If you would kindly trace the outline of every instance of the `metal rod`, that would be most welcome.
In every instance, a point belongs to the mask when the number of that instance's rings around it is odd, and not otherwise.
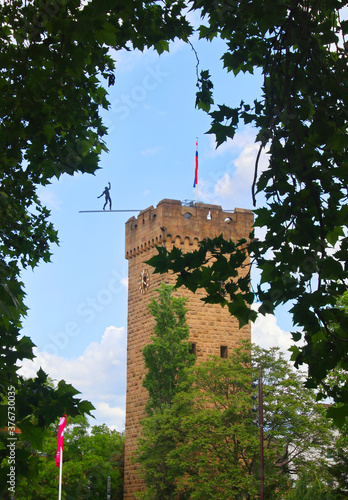
[[[127,210],[87,210],[79,211],[79,213],[101,213],[118,212],[140,212],[143,210],[137,209],[131,210],[125,209]]]

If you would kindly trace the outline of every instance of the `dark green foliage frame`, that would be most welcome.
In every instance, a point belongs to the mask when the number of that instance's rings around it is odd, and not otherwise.
[[[235,75],[261,69],[263,76],[262,98],[250,104],[243,102],[236,109],[224,104],[214,107],[213,84],[208,71],[201,71],[196,105],[210,114],[213,122],[209,133],[215,134],[218,146],[234,136],[240,121],[255,125],[260,148],[256,159],[254,182],[251,187],[254,204],[262,193],[265,198],[264,206],[255,209],[255,226],[266,230],[265,238],[256,241],[252,234],[246,248],[244,242],[223,242],[221,237],[201,242],[201,249],[189,256],[180,255],[175,249],[166,259],[163,250],[151,262],[159,272],[179,271],[178,286],[183,284],[193,291],[200,287],[207,290],[206,302],[218,302],[228,307],[242,324],[255,318],[255,313],[249,309],[251,302],[260,302],[260,314],[273,313],[277,305],[290,304],[294,325],[298,330],[292,334],[295,341],[304,339],[304,347],[292,347],[296,367],[306,362],[309,369],[308,386],[322,385],[323,392],[334,398],[338,406],[332,413],[341,424],[348,413],[348,383],[330,388],[322,381],[335,366],[348,370],[348,324],[346,311],[336,304],[347,288],[348,269],[347,264],[348,249],[347,228],[348,213],[347,106],[348,61],[346,44],[348,21],[340,19],[340,11],[348,2],[334,0],[272,1],[242,0],[209,1],[195,0],[190,3],[193,10],[201,9],[203,22],[199,29],[200,36],[209,40],[219,37],[226,41],[226,51],[221,58],[227,71]],[[241,264],[242,251],[250,255],[251,261],[261,272],[260,284],[254,290],[248,291],[244,278],[235,278],[235,271]],[[268,169],[258,173],[261,152],[268,154]],[[205,267],[213,253],[215,270]],[[231,256],[226,262],[225,249]]]

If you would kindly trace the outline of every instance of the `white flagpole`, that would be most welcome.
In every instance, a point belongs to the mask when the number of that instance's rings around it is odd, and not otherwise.
[[[58,500],[61,500],[62,488],[62,475],[63,457],[63,449],[61,446],[60,451],[60,460],[59,477],[59,493]]]
[[[198,178],[198,137],[196,137],[196,167],[195,167],[197,170],[197,180],[195,188],[196,188],[195,191],[196,198],[195,203],[197,206],[197,194]]]

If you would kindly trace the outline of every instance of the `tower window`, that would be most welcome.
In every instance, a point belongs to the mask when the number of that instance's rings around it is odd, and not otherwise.
[[[220,357],[223,358],[228,358],[228,347],[226,346],[220,346]]]
[[[190,354],[192,354],[196,355],[197,353],[197,347],[196,343],[190,343],[189,346],[189,350]]]

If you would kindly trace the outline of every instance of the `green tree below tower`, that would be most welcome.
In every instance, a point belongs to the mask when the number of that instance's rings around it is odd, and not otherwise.
[[[159,294],[158,300],[152,299],[149,308],[156,321],[154,332],[150,342],[143,350],[143,355],[147,371],[143,383],[149,394],[147,409],[149,413],[159,410],[164,406],[170,407],[176,394],[180,391],[187,380],[187,373],[185,369],[195,364],[195,356],[189,352],[189,330],[186,320],[186,311],[185,304],[188,299],[173,296],[173,286],[163,283],[158,290]]]

